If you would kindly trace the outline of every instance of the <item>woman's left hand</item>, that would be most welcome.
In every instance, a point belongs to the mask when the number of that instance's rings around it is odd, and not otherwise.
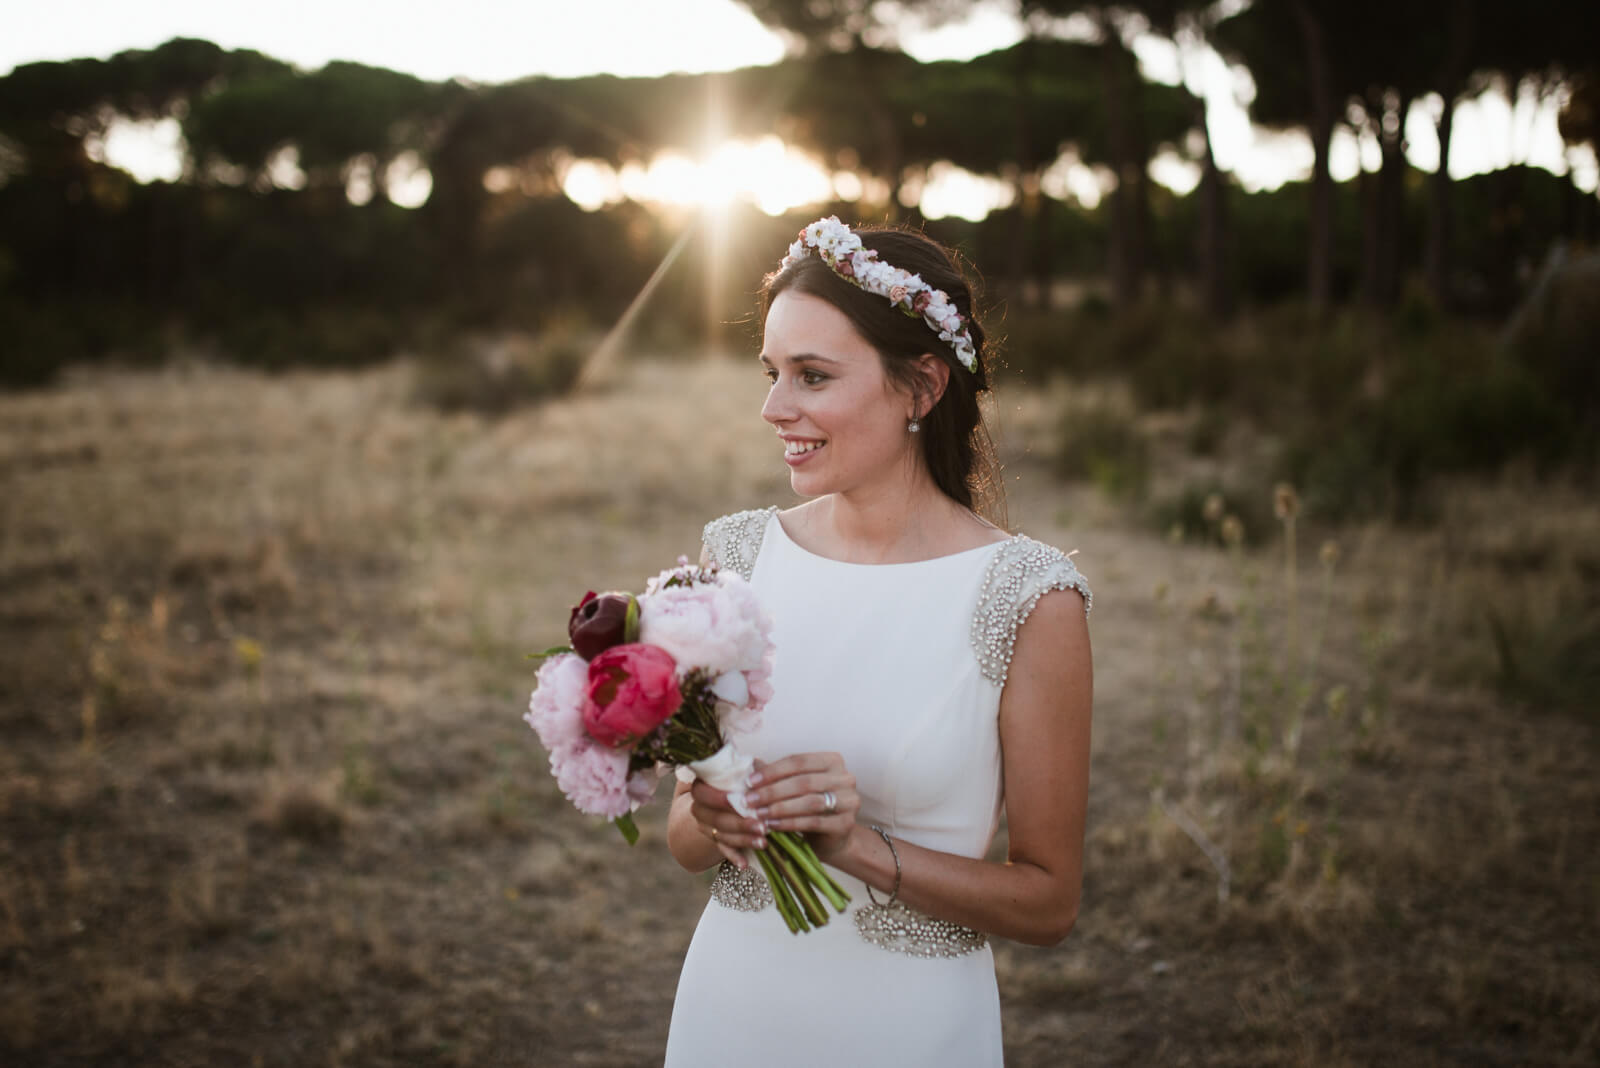
[[[752,788],[745,795],[769,829],[804,832],[808,835],[819,858],[826,860],[843,849],[856,829],[856,816],[861,804],[855,781],[839,753],[814,752],[792,755],[768,764],[758,762]]]

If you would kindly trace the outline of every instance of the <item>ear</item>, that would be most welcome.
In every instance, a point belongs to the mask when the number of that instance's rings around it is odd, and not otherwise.
[[[916,361],[920,383],[913,395],[913,407],[912,416],[919,419],[925,417],[942,397],[949,380],[950,368],[947,362],[930,353],[924,353]]]

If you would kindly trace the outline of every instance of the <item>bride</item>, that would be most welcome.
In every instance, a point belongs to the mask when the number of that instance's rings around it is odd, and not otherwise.
[[[808,226],[764,285],[761,366],[772,385],[763,409],[802,505],[734,513],[706,525],[704,559],[749,577],[773,616],[777,659],[762,727],[740,745],[760,759],[747,799],[756,815],[740,816],[722,792],[704,783],[678,787],[669,817],[669,849],[693,873],[720,866],[680,975],[666,1050],[667,1065],[1001,1064],[1003,1039],[989,935],[1048,947],[1067,937],[1078,912],[1088,780],[1092,691],[1087,586],[1070,559],[1055,548],[1003,530],[997,473],[978,405],[989,384],[984,331],[974,316],[971,289],[951,253],[917,232],[883,228],[852,230],[831,217]],[[791,935],[773,911],[767,886],[749,857],[777,829],[803,832],[852,899],[848,913],[809,933]],[[1004,862],[985,859],[1003,809],[1008,831]]]

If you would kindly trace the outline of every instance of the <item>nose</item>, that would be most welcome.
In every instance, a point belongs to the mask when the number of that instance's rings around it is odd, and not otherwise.
[[[793,406],[788,392],[781,380],[772,384],[761,410],[761,417],[767,422],[776,426],[792,420],[794,416]]]

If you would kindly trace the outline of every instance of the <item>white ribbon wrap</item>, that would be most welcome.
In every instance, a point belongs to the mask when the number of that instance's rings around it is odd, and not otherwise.
[[[679,781],[689,783],[699,780],[727,793],[729,804],[744,817],[753,817],[756,811],[746,803],[744,792],[754,768],[754,758],[741,752],[729,742],[710,757],[677,768],[675,774]]]

